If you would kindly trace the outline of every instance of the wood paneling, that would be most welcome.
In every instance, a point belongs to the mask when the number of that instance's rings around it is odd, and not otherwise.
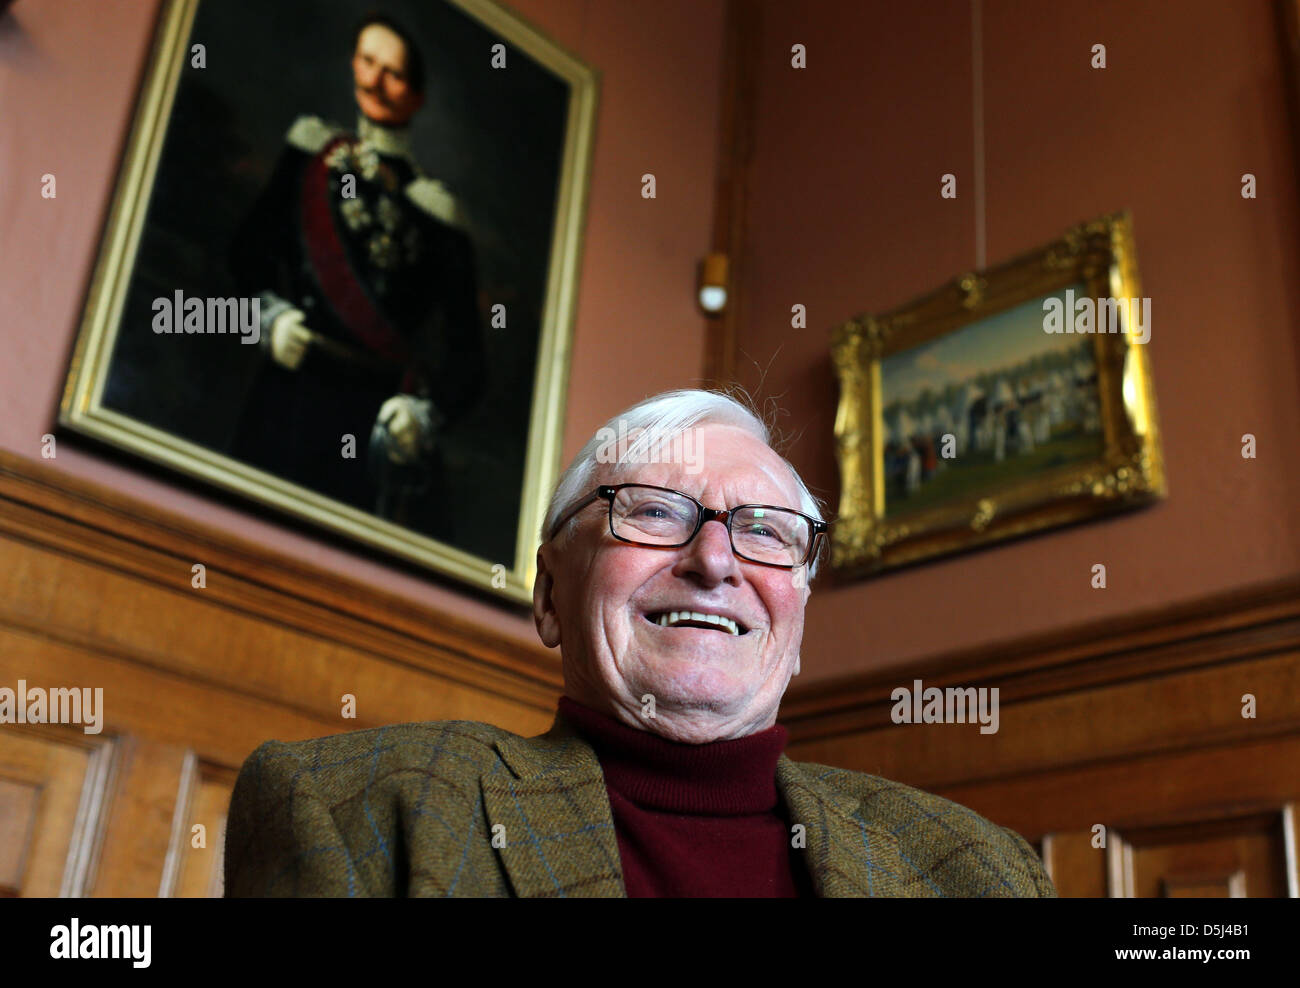
[[[188,672],[220,677],[227,663],[237,663],[237,672],[225,680],[258,673],[268,645],[236,642],[252,656],[218,646],[206,649],[200,658],[184,655],[166,637],[149,634],[155,622],[195,643],[204,638],[191,632],[196,618],[208,630],[213,607],[225,622],[249,615],[267,628],[283,628],[295,637],[272,641],[271,648],[302,647],[302,661],[324,662],[315,651],[328,645],[327,655],[359,653],[373,655],[466,688],[481,696],[495,695],[516,710],[533,710],[548,722],[561,681],[558,656],[540,646],[526,648],[456,616],[427,608],[199,524],[0,450],[0,540],[4,540],[6,584],[0,597],[0,625],[98,648],[131,649],[131,659],[170,668],[189,661]],[[198,561],[207,568],[207,588],[191,587],[191,567]],[[23,544],[37,553],[8,560]],[[79,606],[59,599],[80,594]],[[137,602],[131,593],[148,593],[146,602]]]
[[[38,786],[26,781],[22,782],[0,778],[0,896],[16,896],[21,888],[32,834],[35,828],[40,791]]]
[[[7,795],[0,803],[0,830],[6,843],[0,856],[8,863],[0,879],[7,895],[47,897],[84,894],[92,875],[105,824],[106,793],[112,774],[114,743],[62,729],[6,725],[0,729],[0,781]]]
[[[235,782],[235,774],[218,766],[202,764],[191,758],[191,784],[188,801],[178,800],[173,845],[169,852],[175,863],[175,878],[170,884],[164,883],[165,894],[177,897],[221,896],[223,888],[224,835],[230,798]],[[195,833],[195,826],[203,828]]]
[[[290,740],[406,721],[471,718],[532,735],[547,728],[562,685],[558,656],[324,572],[32,463],[0,452],[0,685],[104,688],[102,734],[71,726],[0,726],[0,895],[220,895],[224,819],[237,768],[257,744],[271,737]],[[793,688],[781,708],[791,756],[880,774],[939,793],[1024,834],[1039,850],[1062,895],[1297,895],[1296,805],[1300,795],[1300,578],[1171,609],[936,658],[904,671]],[[976,724],[899,725],[891,721],[892,690],[922,685],[998,688],[998,731],[982,735]],[[207,587],[190,586],[192,563],[207,567]],[[341,716],[344,693],[357,697],[357,717]]]
[[[237,770],[252,749],[267,739],[295,740],[386,724],[437,719],[487,721],[526,735],[548,728],[562,684],[557,653],[520,646],[485,629],[309,566],[57,472],[49,466],[0,453],[0,685],[13,688],[21,678],[32,688],[85,687],[104,689],[101,734],[87,734],[81,725],[0,727],[0,894],[127,896],[220,894],[225,815]],[[199,561],[206,567],[206,587],[191,586],[192,566]],[[343,695],[355,696],[355,717],[343,716]],[[203,846],[195,846],[193,825],[204,826]]]
[[[1295,895],[1300,882],[1290,804],[1300,798],[1300,711],[1300,578],[1121,620],[1080,626],[1029,639],[941,656],[901,673],[847,679],[789,691],[782,709],[792,757],[871,772],[946,796],[1042,844],[1044,861],[1062,895]],[[895,688],[914,690],[917,679],[923,686],[998,689],[998,730],[982,735],[977,724],[899,724],[891,718]]]
[[[1286,854],[1281,812],[1162,827],[1136,829],[1119,834],[1114,844],[1116,895],[1143,897],[1281,897],[1287,895]]]
[[[125,737],[120,748],[115,784],[111,791],[110,815],[92,894],[137,897],[158,896],[160,891],[186,752],[181,746],[159,743],[138,735]]]

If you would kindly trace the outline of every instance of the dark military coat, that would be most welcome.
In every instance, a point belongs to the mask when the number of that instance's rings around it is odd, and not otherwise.
[[[422,175],[409,156],[385,153],[354,135],[311,116],[299,118],[292,126],[271,177],[232,243],[230,264],[242,292],[261,297],[264,355],[241,412],[231,453],[243,461],[363,509],[391,514],[393,497],[382,510],[381,485],[399,481],[436,498],[439,467],[435,456],[381,478],[366,453],[379,407],[400,392],[432,400],[436,420],[450,424],[467,411],[482,390],[483,364],[474,254],[453,198],[439,183]],[[285,369],[270,357],[270,326],[288,306],[302,310],[304,325],[324,340],[310,347],[297,370]],[[356,458],[343,456],[345,435],[355,438]]]

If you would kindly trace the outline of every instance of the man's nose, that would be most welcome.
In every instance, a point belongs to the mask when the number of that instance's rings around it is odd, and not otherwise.
[[[705,523],[692,542],[683,549],[683,555],[676,568],[679,575],[694,574],[710,585],[727,581],[738,582],[740,570],[739,561],[732,551],[729,533],[725,524],[717,519]]]

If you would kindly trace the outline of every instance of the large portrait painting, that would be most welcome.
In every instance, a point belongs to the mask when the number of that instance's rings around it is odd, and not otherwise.
[[[1054,242],[989,270],[964,274],[931,294],[888,312],[858,317],[837,328],[833,352],[841,386],[836,434],[843,486],[840,515],[832,532],[832,568],[849,578],[1148,503],[1165,496],[1165,483],[1147,351],[1152,329],[1151,300],[1141,295],[1130,215],[1119,213],[1078,225]]]
[[[488,0],[170,0],[164,6],[78,337],[60,415],[64,427],[511,600],[529,598],[537,534],[556,475],[597,88],[595,73],[518,17]]]

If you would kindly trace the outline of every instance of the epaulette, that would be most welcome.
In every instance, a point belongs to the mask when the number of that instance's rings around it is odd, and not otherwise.
[[[461,226],[460,209],[456,200],[439,181],[421,176],[411,181],[406,187],[407,197],[417,206],[437,219],[450,226]]]
[[[325,122],[320,117],[303,115],[297,118],[286,133],[286,141],[293,146],[310,154],[318,153],[331,139],[340,134],[346,133],[344,128]]]

